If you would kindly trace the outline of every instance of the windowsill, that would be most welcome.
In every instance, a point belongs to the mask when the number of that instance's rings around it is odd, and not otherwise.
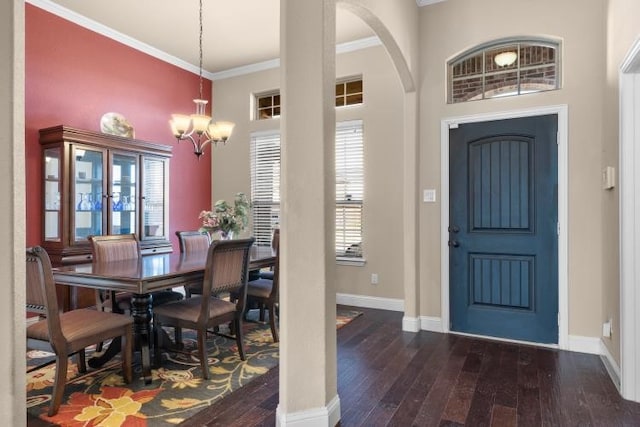
[[[337,265],[352,266],[364,266],[366,263],[366,259],[362,258],[346,257],[336,257],[336,261]]]

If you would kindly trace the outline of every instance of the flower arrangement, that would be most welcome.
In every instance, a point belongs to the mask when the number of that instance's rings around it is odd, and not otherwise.
[[[238,233],[244,230],[248,223],[248,216],[250,208],[250,203],[247,197],[244,193],[236,193],[233,206],[224,200],[217,200],[212,211],[202,211],[199,216],[202,222],[201,231],[206,231],[210,234],[216,232],[220,232],[222,239],[227,239],[234,233]]]

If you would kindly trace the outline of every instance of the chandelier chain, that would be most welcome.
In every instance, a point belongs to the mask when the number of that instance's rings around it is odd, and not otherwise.
[[[203,80],[202,76],[203,64],[203,51],[202,47],[203,43],[203,11],[202,0],[199,0],[199,98],[203,99],[202,95],[203,91]]]

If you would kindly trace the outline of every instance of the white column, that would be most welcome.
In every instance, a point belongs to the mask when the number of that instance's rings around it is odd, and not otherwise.
[[[418,125],[418,103],[416,91],[404,93],[404,117],[403,158],[403,234],[404,238],[403,247],[404,298],[405,304],[403,322],[403,331],[416,332],[420,331],[419,308],[420,301],[419,288],[419,253],[418,202],[419,198],[418,181],[418,161],[419,157],[417,129]]]
[[[282,0],[280,4],[281,12],[281,152],[282,160],[281,183],[281,220],[280,363],[280,400],[277,412],[277,425],[334,426],[339,420],[339,400],[337,394],[335,305],[335,152],[335,0]]]
[[[0,268],[4,290],[4,296],[0,301],[0,340],[8,345],[0,358],[0,376],[5,380],[0,382],[0,412],[6,425],[26,425],[25,332],[25,193],[24,86],[24,14],[25,6],[23,1],[2,1],[0,5],[0,57],[4,59],[0,63],[0,125],[3,131],[0,135],[0,145],[4,151],[0,159],[0,190],[3,196],[3,202],[0,211],[0,235],[4,256],[0,258]]]

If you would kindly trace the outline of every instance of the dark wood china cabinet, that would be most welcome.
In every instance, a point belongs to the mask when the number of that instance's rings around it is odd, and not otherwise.
[[[55,265],[89,262],[91,258],[91,251],[87,237],[93,235],[135,233],[139,238],[143,254],[168,252],[172,250],[169,238],[169,162],[173,147],[155,143],[60,125],[40,130],[40,140],[43,156],[43,224],[42,246],[46,249]]]

